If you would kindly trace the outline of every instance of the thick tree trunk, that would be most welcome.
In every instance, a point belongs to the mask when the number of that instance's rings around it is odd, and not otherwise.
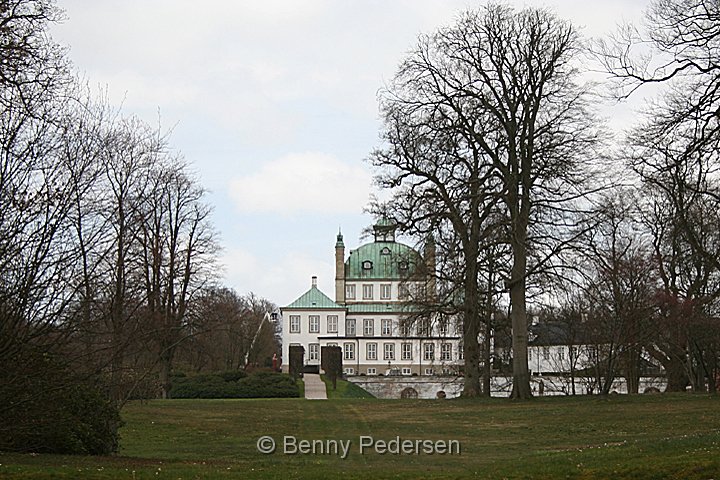
[[[636,348],[630,348],[624,353],[623,358],[624,375],[627,385],[628,394],[639,394],[640,367],[640,358],[641,360],[640,351]]]
[[[479,330],[478,325],[479,321],[476,301],[474,302],[475,307],[472,306],[472,299],[466,299],[466,307],[463,324],[464,373],[464,386],[462,394],[463,397],[479,397],[481,393],[480,351],[478,337]]]
[[[159,381],[161,389],[161,398],[166,399],[170,398],[170,392],[172,385],[170,377],[172,369],[172,365],[174,354],[174,348],[169,348],[162,352],[161,351],[160,360],[160,364]]]
[[[510,290],[512,338],[513,366],[513,384],[511,397],[517,399],[527,399],[532,398],[527,353],[528,337],[527,330],[526,289],[526,264],[527,260],[524,236],[516,234],[512,241],[513,253],[513,263]]]

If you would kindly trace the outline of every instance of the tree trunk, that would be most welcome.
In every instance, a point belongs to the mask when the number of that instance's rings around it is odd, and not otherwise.
[[[623,355],[624,371],[624,375],[627,385],[628,394],[639,394],[640,366],[640,351],[636,348],[628,348]]]
[[[571,389],[571,393],[573,396],[576,395],[576,391],[575,380],[576,376],[575,371],[575,365],[576,359],[574,358],[578,355],[573,353],[575,346],[571,345],[569,348],[568,355],[570,362],[570,373]]]
[[[513,372],[513,384],[511,397],[515,399],[527,399],[532,398],[527,353],[528,338],[527,331],[526,288],[526,250],[524,236],[515,234],[512,240],[513,254],[513,263],[510,290],[512,338]]]
[[[492,373],[491,368],[491,342],[492,326],[491,322],[492,314],[491,312],[486,315],[485,330],[482,355],[483,359],[483,374],[482,395],[485,397],[491,397],[491,377]]]
[[[172,363],[174,355],[174,348],[167,348],[160,354],[160,366],[159,379],[161,390],[161,398],[166,399],[171,398],[170,393],[172,385],[170,377],[172,369]]]
[[[668,345],[664,345],[659,348],[648,348],[647,350],[653,358],[660,362],[666,374],[666,378],[667,382],[665,392],[684,392],[689,383],[689,380],[682,357],[683,353],[682,349],[673,348]],[[662,352],[673,352],[668,355]]]
[[[479,363],[480,363],[480,350],[478,340],[478,335],[479,331],[478,324],[477,297],[473,298],[466,298],[466,307],[463,324],[464,376],[464,386],[462,394],[463,397],[478,397],[482,394],[480,384],[481,375]]]

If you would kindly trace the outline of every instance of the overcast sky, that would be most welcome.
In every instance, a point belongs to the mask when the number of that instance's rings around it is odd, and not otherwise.
[[[69,47],[69,56],[91,85],[107,88],[112,101],[122,105],[126,114],[134,114],[172,130],[171,145],[182,152],[209,191],[208,201],[215,207],[214,222],[221,236],[224,283],[242,294],[251,291],[282,306],[289,303],[309,288],[311,275],[319,276],[319,287],[331,296],[334,291],[334,244],[338,228],[342,228],[347,248],[358,247],[362,229],[374,220],[363,212],[370,193],[372,173],[365,159],[378,142],[380,124],[375,94],[392,77],[403,54],[413,46],[418,35],[451,23],[462,9],[478,7],[484,3],[458,0],[207,0],[57,0],[68,19],[52,29],[55,40]],[[620,21],[638,21],[649,0],[607,0],[594,3],[580,0],[517,1],[508,2],[515,6],[546,6],[577,25],[586,36],[602,36],[612,32]],[[624,120],[629,115],[621,106],[613,115]]]

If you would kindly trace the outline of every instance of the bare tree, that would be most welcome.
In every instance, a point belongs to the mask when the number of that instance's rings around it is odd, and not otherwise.
[[[644,220],[653,235],[653,246],[663,287],[659,294],[656,339],[648,348],[655,358],[662,362],[668,374],[668,390],[682,390],[689,382],[696,389],[703,389],[706,377],[714,387],[713,365],[717,363],[717,355],[706,351],[694,325],[704,325],[700,330],[707,332],[717,327],[718,275],[720,269],[717,215],[706,215],[720,207],[720,190],[717,177],[720,122],[717,113],[720,103],[720,4],[712,0],[654,0],[646,13],[644,24],[639,27],[626,24],[611,41],[597,42],[597,56],[614,79],[618,98],[625,98],[646,84],[658,84],[666,89],[644,112],[645,120],[630,133],[628,142],[631,147],[629,162],[639,175],[646,195]]]
[[[188,365],[195,371],[210,372],[224,370],[239,370],[246,367],[246,358],[249,365],[272,366],[272,354],[279,354],[279,343],[276,329],[280,326],[263,320],[266,316],[276,310],[276,306],[270,302],[251,293],[243,296],[230,289],[217,287],[205,287],[196,297],[188,312],[188,327],[192,335],[178,346],[178,362],[183,365]],[[255,344],[251,345],[255,337]]]
[[[506,280],[510,296],[513,337],[513,397],[531,397],[527,359],[527,321],[526,302],[527,278],[536,266],[527,264],[530,252],[536,252],[541,266],[545,259],[553,256],[563,241],[540,227],[543,222],[556,232],[572,223],[566,214],[574,209],[569,204],[586,194],[585,175],[580,173],[580,161],[598,141],[592,115],[588,110],[587,92],[576,84],[577,72],[571,61],[579,50],[578,36],[570,25],[544,10],[529,9],[516,12],[503,5],[491,5],[480,11],[464,13],[456,25],[421,38],[416,48],[402,64],[394,82],[380,99],[385,119],[385,139],[390,147],[373,155],[381,186],[398,189],[390,208],[407,212],[400,225],[433,225],[446,220],[461,242],[468,286],[465,311],[466,370],[477,362],[476,337],[478,333],[477,296],[479,241],[495,228],[504,228],[512,258],[510,276]],[[504,220],[500,225],[487,222],[493,212],[499,212]],[[466,384],[467,395],[478,394],[479,388],[471,383]]]
[[[50,40],[47,31],[48,23],[59,19],[59,13],[52,1],[13,0],[0,2],[0,360],[3,366],[0,376],[0,423],[2,427],[3,447],[50,451],[82,449],[96,453],[108,453],[117,448],[118,411],[98,395],[97,378],[78,374],[72,362],[76,357],[69,346],[77,324],[69,320],[76,304],[82,263],[74,228],[77,200],[91,191],[95,180],[97,143],[93,137],[98,123],[68,72],[68,64],[61,49]],[[72,416],[75,401],[84,403],[86,420]],[[79,432],[73,445],[62,444],[63,435]],[[84,428],[98,434],[89,441],[81,432]]]
[[[154,332],[159,348],[160,383],[163,398],[167,398],[171,386],[170,379],[173,361],[178,345],[192,333],[186,321],[187,306],[197,291],[206,283],[211,275],[217,249],[213,230],[209,222],[210,208],[202,202],[204,190],[185,172],[181,161],[174,157],[155,165],[150,172],[152,187],[148,189],[143,205],[140,241],[142,248],[142,266],[147,302],[147,316],[154,327]]]
[[[599,221],[597,227],[589,235],[587,246],[591,273],[586,290],[590,307],[590,317],[589,321],[598,351],[598,383],[601,393],[608,394],[616,373],[622,373],[626,379],[629,393],[638,393],[641,362],[643,350],[649,339],[649,322],[654,311],[654,296],[658,286],[655,266],[651,257],[647,236],[643,235],[633,214],[632,196],[625,192],[620,192],[614,197],[607,197],[597,214]]]

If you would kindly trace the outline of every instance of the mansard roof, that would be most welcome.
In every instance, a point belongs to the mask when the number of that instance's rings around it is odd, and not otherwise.
[[[349,257],[345,263],[345,279],[350,281],[355,280],[387,280],[391,279],[400,280],[407,279],[413,276],[422,262],[422,258],[416,250],[404,244],[392,241],[377,241],[363,245],[356,249],[351,251]]]

